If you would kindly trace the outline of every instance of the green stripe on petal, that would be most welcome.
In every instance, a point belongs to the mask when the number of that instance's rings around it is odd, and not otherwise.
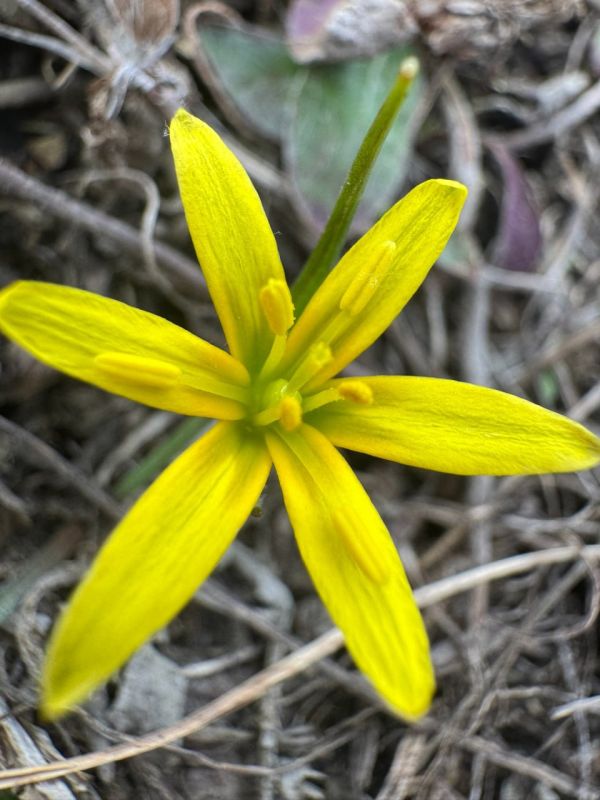
[[[47,718],[54,719],[82,700],[120,666],[143,643],[177,614],[212,570],[252,510],[268,477],[271,461],[262,440],[247,436],[243,428],[231,423],[221,423],[194,444],[166,470],[137,502],[107,540],[61,617],[52,635],[42,678],[42,711]]]
[[[274,337],[259,303],[259,295],[262,288],[268,285],[270,279],[286,282],[274,237],[257,193],[243,167],[214,131],[200,120],[180,109],[170,124],[170,138],[180,191],[188,225],[197,255],[232,354],[253,371],[258,371],[269,353]]]
[[[395,318],[417,289],[444,248],[457,222],[467,191],[461,184],[446,180],[431,180],[419,185],[396,204],[347,252],[315,293],[291,332],[284,360],[284,367],[292,367],[316,342],[323,341],[331,346],[334,358],[310,383],[309,388],[314,388],[337,373],[376,340]]]
[[[386,527],[349,465],[324,436],[307,424],[295,432],[278,435],[267,433],[267,443],[279,477],[285,502],[303,559],[319,593],[333,620],[342,631],[348,648],[356,663],[394,710],[406,718],[414,719],[427,711],[435,687],[426,632],[400,560]]]
[[[73,377],[86,381],[103,389],[153,407],[187,415],[216,417],[222,419],[238,419],[244,417],[248,378],[246,368],[227,353],[160,317],[93,293],[43,282],[19,281],[0,292],[0,330],[41,361]]]
[[[361,381],[372,390],[372,404],[360,406],[343,400],[323,407],[309,415],[309,420],[338,446],[419,467],[456,474],[471,475],[481,474],[504,475],[575,471],[590,468],[600,463],[600,440],[580,424],[528,401],[496,390],[450,380],[432,378],[384,377],[361,377]],[[338,388],[344,385],[345,379],[332,381],[330,386]]]

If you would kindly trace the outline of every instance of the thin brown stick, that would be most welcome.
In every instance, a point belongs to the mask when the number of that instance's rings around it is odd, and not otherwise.
[[[0,23],[0,38],[6,39],[42,49],[48,52],[58,56],[73,64],[91,71],[95,71],[94,67],[95,63],[87,58],[86,55],[79,52],[61,40],[44,34],[39,34],[16,27]]]
[[[68,42],[88,60],[100,74],[111,69],[110,58],[92,45],[86,38],[82,36],[59,16],[36,0],[17,0],[17,4],[24,10],[29,13],[61,39]]]
[[[459,739],[460,747],[477,754],[481,754],[492,763],[532,779],[538,783],[580,800],[598,800],[597,788],[584,785],[554,768],[536,759],[509,752],[493,742],[487,740],[480,736],[470,736]]]
[[[572,332],[568,337],[557,343],[550,346],[538,354],[526,364],[516,370],[513,379],[518,382],[530,380],[539,371],[565,358],[574,352],[579,351],[588,344],[596,341],[600,335],[600,319],[595,319],[583,327]]]
[[[144,234],[133,227],[110,216],[80,201],[57,189],[49,187],[20,170],[5,159],[0,158],[0,193],[30,201],[54,216],[70,224],[74,224],[92,233],[110,237],[119,243],[125,252],[138,256],[142,256],[144,245]],[[180,287],[185,289],[188,296],[206,297],[205,283],[198,265],[164,243],[154,241],[154,253],[158,261]]]
[[[332,629],[307,645],[263,670],[177,723],[141,737],[134,741],[115,746],[102,751],[68,759],[43,766],[9,770],[0,773],[0,788],[23,785],[58,778],[71,773],[126,759],[162,747],[205,727],[221,717],[247,705],[261,697],[265,692],[288,678],[301,673],[320,659],[335,652],[343,643],[342,633],[336,629]]]
[[[497,138],[504,144],[514,150],[523,149],[553,140],[570,131],[594,115],[600,108],[600,82],[596,82],[589,89],[578,96],[576,100],[549,119],[538,122],[524,129],[490,138]]]
[[[113,521],[119,520],[123,514],[122,508],[89,477],[75,467],[52,448],[33,434],[4,417],[0,415],[0,434],[6,434],[16,440],[26,453],[33,453],[39,464],[49,468],[77,490],[81,495],[95,505]]]

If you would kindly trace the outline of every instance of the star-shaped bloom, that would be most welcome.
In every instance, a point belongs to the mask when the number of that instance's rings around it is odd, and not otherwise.
[[[449,180],[427,180],[398,202],[347,252],[318,289],[297,321],[274,237],[256,193],[241,165],[212,129],[181,109],[171,123],[170,137],[183,204],[194,245],[227,340],[229,354],[156,315],[84,291],[37,282],[16,282],[0,293],[0,329],[38,358],[70,375],[150,406],[183,414],[215,417],[219,422],[170,465],[137,502],[106,541],[52,633],[42,681],[43,711],[53,718],[82,700],[150,637],[176,615],[215,566],[257,502],[274,463],[303,560],[330,615],[343,632],[351,656],[391,707],[406,718],[416,718],[428,709],[435,686],[426,632],[396,549],[382,519],[337,446],[415,466],[461,474],[510,474],[580,470],[600,461],[600,441],[580,425],[526,401],[494,390],[448,380],[412,377],[333,378],[377,339],[416,291],[451,235],[466,195],[464,186]]]

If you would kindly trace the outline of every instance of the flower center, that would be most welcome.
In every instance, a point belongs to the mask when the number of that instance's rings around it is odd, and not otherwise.
[[[276,377],[278,368],[285,350],[288,332],[294,322],[294,308],[288,286],[284,281],[272,279],[259,291],[259,303],[274,337],[272,348],[254,384],[253,398],[249,411],[249,419],[254,426],[263,427],[278,424],[288,433],[300,427],[303,421],[303,415],[324,405],[342,399],[361,404],[369,404],[372,400],[372,392],[369,386],[359,381],[347,381],[338,388],[326,388],[316,393],[302,393],[304,388],[333,358],[331,347],[326,340],[317,342],[306,354],[289,375]],[[359,300],[352,299],[348,302],[353,308]]]
[[[253,413],[252,422],[259,427],[268,426],[278,421],[286,431],[293,431],[302,424],[302,399],[298,392],[294,392],[285,379],[278,379],[268,384],[264,390],[258,392],[257,405],[261,410]]]

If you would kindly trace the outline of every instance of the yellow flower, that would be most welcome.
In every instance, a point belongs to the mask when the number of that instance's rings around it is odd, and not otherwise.
[[[332,378],[381,334],[414,293],[441,252],[454,227],[466,195],[465,187],[448,180],[430,180],[413,189],[346,253],[294,324],[293,305],[273,236],[258,197],[241,165],[210,128],[181,109],[172,121],[170,135],[177,174],[190,232],[230,349],[229,354],[154,315],[90,293],[44,283],[17,282],[0,293],[0,329],[40,359],[70,375],[150,406],[189,415],[212,416],[221,421],[186,451],[151,486],[112,533],[62,615],[51,638],[42,681],[42,711],[52,719],[83,699],[183,607],[215,566],[256,503],[274,463],[302,557],[333,620],[342,629],[350,654],[393,709],[409,719],[426,712],[435,688],[426,633],[397,552],[381,518],[336,445],[412,465],[462,474],[511,474],[585,469],[600,461],[600,441],[580,425],[523,400],[492,390],[452,381],[412,377]]]

